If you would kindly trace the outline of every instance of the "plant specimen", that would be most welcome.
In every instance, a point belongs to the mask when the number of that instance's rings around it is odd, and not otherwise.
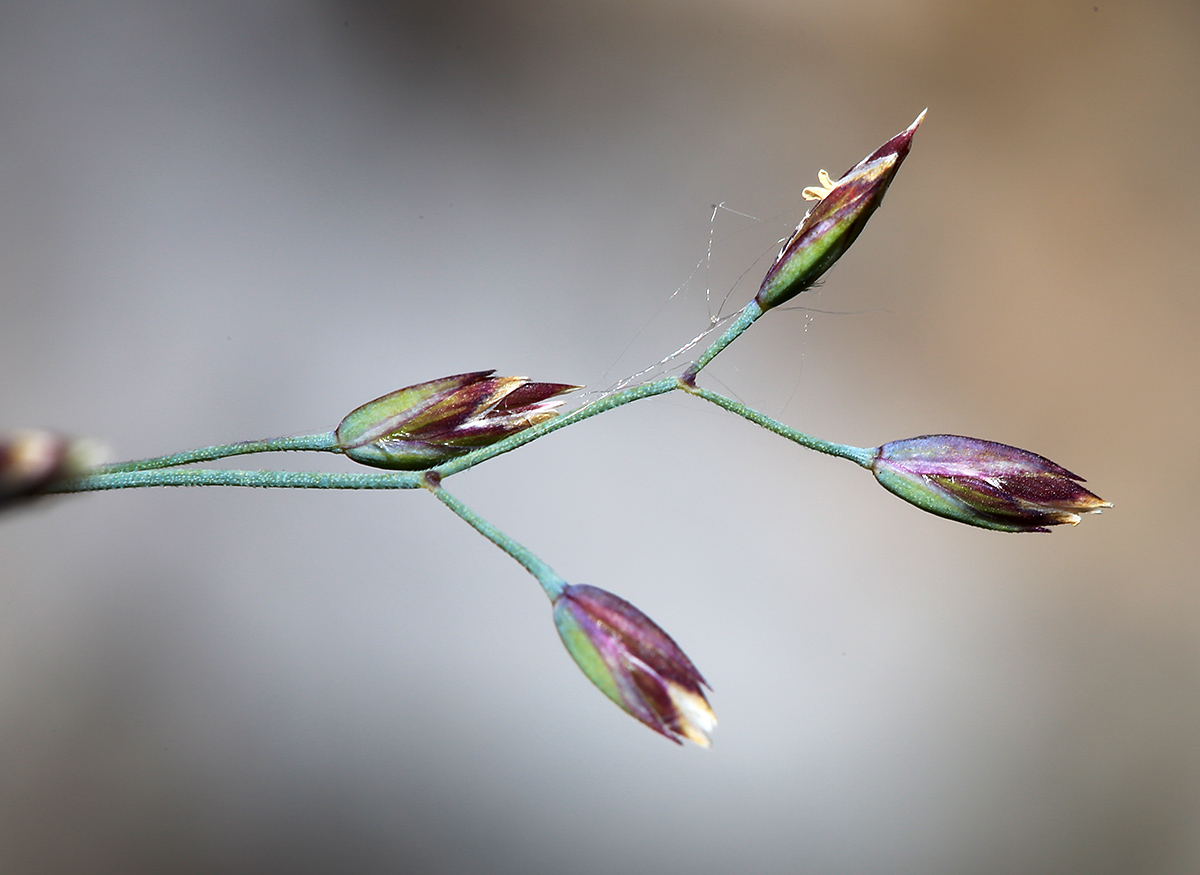
[[[706,697],[704,678],[672,638],[641,611],[617,595],[594,586],[568,583],[540,558],[480,517],[445,488],[447,478],[588,418],[648,397],[680,391],[717,405],[806,448],[849,460],[871,471],[885,489],[925,511],[969,525],[1005,532],[1044,532],[1110,505],[1081,485],[1083,479],[1040,455],[994,442],[953,435],[923,435],[863,449],[812,437],[699,384],[703,369],[762,316],[812,287],[856,240],[887,191],[909,151],[923,115],[835,180],[822,169],[818,185],[802,191],[814,203],[770,266],[754,298],[725,327],[723,333],[678,373],[623,387],[565,413],[559,411],[578,387],[480,371],[453,375],[407,386],[356,408],[332,431],[293,437],[234,443],[116,464],[93,464],[86,443],[47,432],[16,432],[0,439],[0,505],[17,505],[41,495],[162,486],[224,486],[326,489],[424,489],[519,563],[537,580],[552,604],[554,621],[567,651],[590,680],[617,705],[650,728],[679,744],[685,738],[707,747],[716,719]],[[232,456],[278,451],[335,453],[381,472],[351,473],[205,469],[196,464]]]

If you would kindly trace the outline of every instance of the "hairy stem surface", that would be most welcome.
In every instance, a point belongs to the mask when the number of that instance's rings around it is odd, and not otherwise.
[[[425,479],[424,486],[457,515],[521,565],[536,579],[552,603],[568,584],[550,566],[522,545],[496,528],[465,505],[458,499],[441,488],[439,478],[431,472]]]

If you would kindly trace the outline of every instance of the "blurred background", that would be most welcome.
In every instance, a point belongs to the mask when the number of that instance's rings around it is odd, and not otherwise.
[[[1200,8],[1185,0],[961,3],[938,0],[257,2],[3,4],[0,22],[0,427],[48,427],[104,440],[116,459],[333,427],[349,409],[402,385],[478,368],[603,388],[654,363],[751,297],[822,167],[838,174],[930,109],[882,211],[821,287],[759,323],[706,371],[702,382],[819,436],[863,446],[934,431],[969,434],[1035,450],[1080,473],[1115,509],[1052,535],[1008,536],[955,525],[905,506],[848,463],[813,455],[690,397],[653,398],[569,429],[449,481],[452,492],[573,580],[616,590],[664,625],[710,679],[720,724],[712,751],[671,745],[613,707],[566,658],[535,582],[426,494],[149,490],[50,499],[0,520],[0,869],[16,872],[946,873],[1194,873],[1200,870],[1200,610],[1195,465],[1183,464],[1198,441],[1197,265]],[[258,457],[234,464],[302,468],[305,458]],[[344,459],[316,457],[320,470],[352,470]]]

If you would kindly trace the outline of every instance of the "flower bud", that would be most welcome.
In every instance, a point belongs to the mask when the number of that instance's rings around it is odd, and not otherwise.
[[[819,176],[822,186],[803,189],[804,197],[818,201],[806,214],[766,274],[755,300],[764,311],[784,303],[812,286],[854,242],[871,215],[879,206],[888,187],[910,149],[912,137],[925,115],[924,110],[911,125],[834,181],[822,170]]]
[[[0,507],[34,494],[59,480],[80,475],[103,461],[104,451],[96,442],[85,439],[73,439],[49,431],[29,430],[0,435]]]
[[[957,521],[998,531],[1047,532],[1050,525],[1078,524],[1082,514],[1113,506],[1078,484],[1084,479],[1039,455],[1003,444],[955,435],[927,435],[888,443],[876,448],[872,469],[881,486],[923,510]]]
[[[703,692],[707,683],[676,643],[658,626],[634,606],[610,592],[588,585],[568,585],[554,602],[554,619],[563,643],[584,674],[617,705],[655,731],[679,744],[684,737],[706,748],[711,744],[709,736],[717,721]]]
[[[352,411],[336,429],[337,444],[348,457],[365,465],[400,470],[424,470],[557,416],[554,410],[564,402],[558,397],[581,387],[565,384],[532,382],[523,377],[493,377],[493,370],[451,376],[410,386],[385,395]]]

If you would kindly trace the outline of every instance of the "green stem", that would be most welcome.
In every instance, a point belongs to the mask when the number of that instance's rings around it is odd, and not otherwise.
[[[241,442],[207,447],[164,456],[105,465],[96,469],[96,473],[116,473],[167,468],[247,454],[284,451],[315,451],[338,452],[336,439],[332,431],[324,433]]]
[[[159,470],[124,471],[90,474],[57,482],[41,491],[45,493],[69,493],[164,486],[229,486],[259,488],[361,489],[411,489],[423,486],[421,474],[400,472],[366,474],[362,473],[340,473],[190,469],[158,469]]]
[[[751,300],[743,309],[735,321],[731,323],[721,337],[703,352],[700,356],[685,372],[682,378],[685,383],[692,384],[697,374],[714,358],[739,336],[763,314],[763,310],[756,300]]]
[[[875,455],[875,448],[862,448],[830,442],[800,432],[785,425],[738,402],[721,395],[699,387],[689,386],[685,390],[694,395],[741,416],[756,424],[805,447],[826,454],[850,460],[865,468],[871,468]]]
[[[693,364],[689,366],[681,377],[668,377],[615,392],[581,408],[537,426],[527,429],[488,447],[483,447],[433,469],[441,477],[450,476],[496,456],[506,453],[559,429],[631,402],[680,389],[689,389],[699,371],[739,336],[762,315],[763,311],[756,300],[751,300],[717,340],[705,350]]]
[[[550,566],[526,548],[493,526],[439,486],[441,479],[431,472],[425,479],[424,485],[445,505],[477,531],[524,567],[538,582],[551,602],[555,601],[568,584]]]

